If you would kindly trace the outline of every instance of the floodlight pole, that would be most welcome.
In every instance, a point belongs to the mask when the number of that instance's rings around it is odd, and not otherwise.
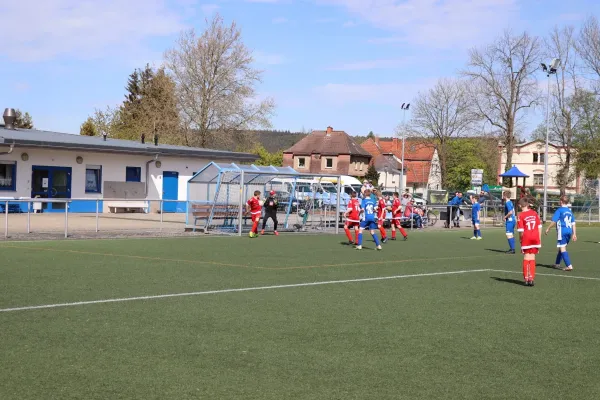
[[[242,237],[242,230],[243,210],[243,206],[244,198],[243,194],[244,186],[244,170],[241,170],[240,179],[240,187],[239,200],[238,221],[238,236]]]
[[[406,112],[407,112],[410,104],[402,104],[403,115],[402,130],[402,140],[401,163],[401,170],[400,191],[400,195],[402,195],[404,191],[405,187],[404,179],[405,163],[405,135],[406,137],[405,126]]]
[[[546,126],[545,155],[544,160],[544,185],[543,208],[543,222],[547,222],[547,207],[548,175],[549,142],[550,120],[550,76],[556,73],[556,68],[554,65],[554,61],[548,68],[543,63],[542,67],[547,74],[547,103]]]
[[[342,180],[342,176],[338,176],[337,189],[337,197],[335,217],[335,234],[339,234],[339,229],[341,204]]]

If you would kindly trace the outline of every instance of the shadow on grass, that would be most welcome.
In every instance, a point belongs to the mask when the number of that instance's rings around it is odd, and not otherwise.
[[[525,285],[524,281],[509,278],[491,277],[491,279],[493,279],[499,282],[508,283],[514,284],[522,286],[526,286]]]
[[[600,243],[600,242],[592,241],[585,241],[585,243],[598,244]]]
[[[497,253],[509,254],[505,251],[507,250],[490,249],[488,248],[484,250]]]
[[[461,237],[461,239],[470,240],[472,239],[469,237]]]
[[[551,269],[556,270],[561,270],[561,268],[556,268],[554,265],[550,264],[539,264],[539,263],[535,265],[538,267],[539,267]]]

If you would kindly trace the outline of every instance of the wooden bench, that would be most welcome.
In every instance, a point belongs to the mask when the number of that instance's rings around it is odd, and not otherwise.
[[[205,221],[208,223],[212,211],[212,220],[223,220],[223,226],[233,226],[234,221],[239,215],[239,205],[214,205],[214,210],[212,204],[191,204],[191,212],[194,219],[194,226],[193,231],[195,231],[198,221]],[[248,217],[247,216],[243,216],[244,220]]]

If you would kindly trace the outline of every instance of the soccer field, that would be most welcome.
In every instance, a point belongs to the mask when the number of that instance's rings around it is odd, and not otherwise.
[[[261,237],[257,239],[216,237],[0,243],[0,399],[526,399],[600,399],[600,229],[579,227],[579,241],[569,246],[574,272],[551,269],[555,256],[555,235],[547,236],[538,259],[536,287],[522,286],[521,255],[504,255],[507,244],[502,230],[483,230],[483,241],[469,241],[472,231],[412,232],[408,241],[387,242],[378,253],[368,234],[362,252],[347,246],[343,235]]]

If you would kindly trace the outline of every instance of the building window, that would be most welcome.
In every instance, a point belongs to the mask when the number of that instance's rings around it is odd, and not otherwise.
[[[545,158],[545,154],[543,153],[533,153],[533,163],[544,163]]]
[[[533,153],[533,163],[537,163],[539,162],[539,158],[538,153]]]
[[[126,182],[141,182],[141,167],[126,167]]]
[[[545,155],[544,153],[540,153],[539,156],[539,161],[540,163],[544,163],[545,161]]]
[[[16,162],[0,162],[0,190],[5,191],[16,191]]]
[[[534,174],[533,177],[534,182],[534,186],[542,186],[544,183],[543,174]]]
[[[364,163],[365,162],[361,162],[360,165],[360,171],[363,171]]]
[[[86,170],[85,193],[101,193],[101,183],[102,167],[100,166],[87,165]]]
[[[354,162],[354,167],[355,171],[358,171],[358,165],[359,163],[358,162]]]
[[[306,166],[305,159],[304,157],[300,157],[299,159],[298,157],[298,168],[305,168]]]
[[[326,158],[326,168],[330,169],[333,168],[333,159],[331,158]]]

